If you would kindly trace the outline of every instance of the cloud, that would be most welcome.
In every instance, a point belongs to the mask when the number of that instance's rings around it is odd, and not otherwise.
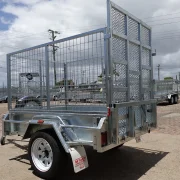
[[[48,31],[48,29],[53,29],[62,33],[55,39],[66,37],[83,32],[101,27],[106,27],[106,0],[93,0],[89,1],[81,0],[33,0],[29,1],[25,0],[8,0],[6,5],[0,10],[4,12],[12,14],[17,17],[10,25],[8,30],[4,32],[1,32],[0,41],[4,42],[0,46],[0,60],[2,65],[6,68],[5,54],[14,51],[50,41]],[[177,64],[180,47],[178,33],[180,32],[180,23],[176,23],[168,25],[156,25],[158,24],[174,22],[174,19],[167,20],[168,17],[176,17],[180,15],[162,16],[167,14],[178,13],[180,6],[180,2],[176,0],[150,0],[152,1],[136,0],[131,1],[129,0],[114,0],[114,2],[131,13],[147,22],[150,25],[152,25],[153,35],[153,49],[157,49],[157,55],[154,59],[154,69],[155,78],[157,78],[157,70],[155,67],[160,63],[162,67],[163,76],[169,75],[173,71],[179,71],[179,64]],[[161,16],[158,18],[153,18],[143,19],[152,16]],[[0,72],[1,78],[7,78]],[[176,30],[177,34],[173,35]],[[8,19],[4,19],[8,23]],[[167,68],[171,65],[171,69]],[[19,4],[25,5],[23,7]],[[161,21],[154,21],[159,20]]]

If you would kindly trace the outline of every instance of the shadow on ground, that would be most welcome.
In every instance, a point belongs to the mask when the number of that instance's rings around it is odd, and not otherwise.
[[[92,150],[93,149],[88,147],[86,148],[89,164],[89,168],[81,172],[76,174],[73,172],[71,158],[68,159],[68,166],[64,172],[60,169],[55,179],[68,180],[66,179],[81,180],[101,180],[101,179],[105,180],[109,180],[113,179],[114,180],[118,179],[129,180],[136,180],[143,176],[147,171],[153,167],[163,158],[168,154],[168,152],[164,152],[147,149],[132,148],[130,147],[124,146],[118,149],[114,149],[102,154],[96,152]],[[26,154],[15,157],[9,160],[15,160],[23,163],[30,164],[27,163],[28,157],[27,152]],[[15,142],[10,140],[15,146],[22,149],[26,152],[27,148],[26,146],[24,147]]]
[[[7,143],[5,144],[12,144],[16,147],[26,151],[28,150],[28,145],[21,145],[16,142],[20,141],[18,142],[23,142],[22,140],[21,140],[7,139]],[[24,143],[25,142],[27,141],[24,141]]]
[[[168,102],[162,102],[162,103],[158,103],[157,106],[171,106],[171,104],[168,103]],[[173,105],[173,104],[172,104]]]
[[[22,163],[30,165],[30,163],[25,161],[29,160],[27,152],[28,148],[28,145],[22,145],[18,144],[18,140],[19,141],[21,140],[7,139],[7,143],[5,144],[12,144],[15,146],[12,148],[16,148],[16,147],[20,149],[24,150],[25,154],[23,154],[19,156],[17,156],[13,158],[12,158],[8,160],[13,160],[18,161]],[[26,142],[25,140],[24,142]]]
[[[63,178],[60,174],[58,174],[56,179],[60,178],[66,180],[64,179],[82,180],[86,179],[87,180],[99,180],[104,179],[102,180],[107,180],[114,179],[112,180],[121,179],[134,180],[138,179],[143,175],[169,153],[166,152],[154,151],[147,149],[141,149],[124,146],[118,149],[114,149],[102,154],[97,153],[91,149],[87,149],[87,153],[89,162],[89,168],[77,174],[75,174],[71,171],[70,173],[68,170],[64,173],[67,175]],[[69,168],[73,167],[71,166],[69,165]]]

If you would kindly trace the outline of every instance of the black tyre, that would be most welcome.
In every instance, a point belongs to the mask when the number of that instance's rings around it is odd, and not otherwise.
[[[52,179],[57,175],[59,168],[63,173],[64,164],[66,161],[66,155],[62,147],[60,147],[58,143],[55,139],[55,138],[48,134],[49,133],[41,132],[36,132],[31,138],[29,144],[28,151],[30,162],[35,174],[41,178],[46,179]]]
[[[8,103],[8,98],[6,98],[4,102],[4,103]]]
[[[1,145],[5,145],[5,136],[2,136],[1,139]]]
[[[178,96],[174,96],[174,104],[177,104],[178,102]]]
[[[174,98],[172,96],[170,100],[169,98],[169,103],[170,105],[174,104]]]

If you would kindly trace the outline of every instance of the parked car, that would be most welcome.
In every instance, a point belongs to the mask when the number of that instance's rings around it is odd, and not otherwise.
[[[8,96],[2,96],[4,97],[0,97],[0,103],[7,103],[8,101]]]
[[[44,95],[42,97],[39,95],[37,96],[36,97],[36,98],[44,101],[47,101],[47,97],[48,96]]]

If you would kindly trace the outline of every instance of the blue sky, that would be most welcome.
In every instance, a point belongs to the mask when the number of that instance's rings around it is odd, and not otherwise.
[[[13,21],[15,18],[15,16],[11,14],[3,12],[2,9],[6,4],[7,3],[1,2],[0,3],[0,18],[2,18],[6,21]],[[8,30],[9,24],[5,24],[1,22],[1,19],[0,21],[0,31],[4,31]]]

